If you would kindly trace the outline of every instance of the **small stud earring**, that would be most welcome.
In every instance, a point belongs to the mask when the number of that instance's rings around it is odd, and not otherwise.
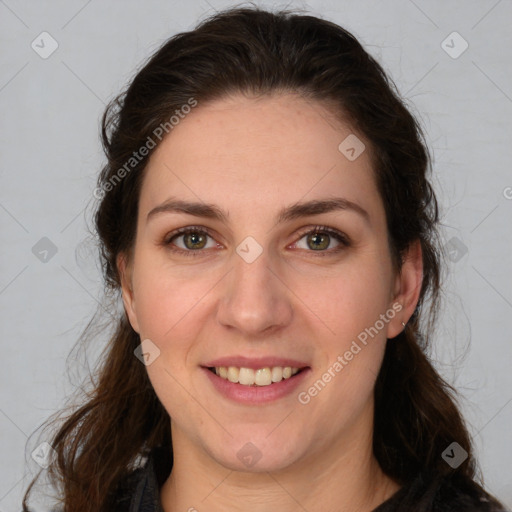
[[[401,322],[403,327],[405,328],[406,324],[403,322]]]

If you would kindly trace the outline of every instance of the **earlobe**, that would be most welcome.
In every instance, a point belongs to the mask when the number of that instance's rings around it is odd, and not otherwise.
[[[416,308],[419,298],[423,281],[423,265],[421,245],[420,241],[416,240],[409,247],[403,255],[402,265],[400,270],[396,277],[395,284],[395,294],[392,302],[395,310],[399,310],[393,319],[388,325],[387,338],[393,338],[403,331],[409,319],[413,314]],[[396,306],[398,303],[400,307]]]
[[[125,312],[132,327],[139,334],[139,327],[136,313],[135,300],[132,283],[131,273],[131,269],[124,254],[119,254],[116,259],[117,266],[121,285],[122,298],[124,306]]]

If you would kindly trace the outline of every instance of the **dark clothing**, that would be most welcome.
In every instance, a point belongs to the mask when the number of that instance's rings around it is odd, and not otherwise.
[[[420,475],[404,486],[386,501],[376,508],[373,512],[510,512],[491,503],[479,495],[471,484],[456,482],[446,478],[440,482],[433,478],[425,478]],[[170,467],[163,462],[165,455],[161,449],[157,448],[152,451],[147,460],[145,466],[134,471],[120,489],[116,508],[116,512],[164,512],[160,500],[160,488],[170,474]]]

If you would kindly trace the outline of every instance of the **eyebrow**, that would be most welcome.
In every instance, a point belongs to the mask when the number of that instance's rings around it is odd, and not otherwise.
[[[344,210],[353,211],[362,217],[368,224],[370,219],[368,212],[358,204],[344,198],[330,198],[326,199],[311,200],[307,202],[297,203],[280,210],[277,216],[276,225],[288,221],[304,217],[318,215],[335,211]],[[148,213],[146,223],[153,217],[161,213],[181,213],[217,220],[227,224],[230,215],[214,204],[210,204],[199,202],[191,202],[171,198],[163,203],[155,207]]]

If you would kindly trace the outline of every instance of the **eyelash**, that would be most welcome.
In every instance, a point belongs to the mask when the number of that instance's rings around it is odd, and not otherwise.
[[[309,228],[301,233],[294,245],[307,235],[317,233],[326,234],[336,239],[340,245],[334,249],[319,251],[310,250],[306,252],[311,252],[320,257],[327,256],[337,253],[351,245],[349,238],[343,233],[330,227],[317,225],[313,229]],[[196,233],[206,235],[213,239],[213,233],[207,228],[196,226],[187,226],[189,227],[180,228],[172,232],[165,237],[162,244],[172,252],[178,254],[195,257],[200,255],[205,251],[201,249],[193,250],[185,250],[178,248],[173,248],[171,243],[176,237],[192,233]]]

